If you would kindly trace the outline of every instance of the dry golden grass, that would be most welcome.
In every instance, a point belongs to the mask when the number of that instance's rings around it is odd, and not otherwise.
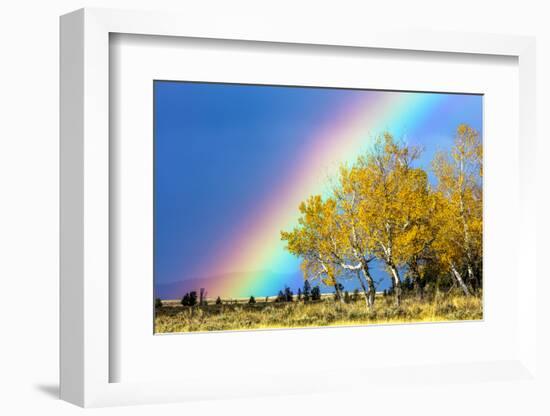
[[[199,307],[165,306],[156,310],[155,317],[155,333],[237,330],[245,330],[275,328],[294,328],[357,325],[473,320],[479,320],[483,318],[481,297],[467,297],[457,294],[426,297],[423,301],[411,296],[404,298],[400,307],[395,307],[393,298],[378,296],[373,310],[368,310],[362,300],[345,304],[326,299],[318,302],[262,303],[251,305],[238,304],[224,305],[211,305]]]

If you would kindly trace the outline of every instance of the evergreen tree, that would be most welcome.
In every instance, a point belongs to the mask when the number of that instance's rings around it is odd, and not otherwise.
[[[311,289],[311,298],[313,301],[317,301],[321,300],[321,294],[319,286],[316,286]]]
[[[197,292],[195,291],[191,291],[189,294],[189,306],[195,306],[197,303]]]
[[[182,298],[180,303],[184,306],[189,306],[189,293],[185,293],[185,294]]]
[[[311,296],[311,286],[308,280],[305,280],[304,282],[302,294],[305,302],[309,301]]]
[[[285,287],[284,292],[285,301],[288,302],[292,302],[293,300],[293,294],[292,290],[288,287]]]
[[[184,306],[195,306],[197,303],[197,292],[195,291],[191,291],[193,292],[189,292],[184,295],[180,303]]]

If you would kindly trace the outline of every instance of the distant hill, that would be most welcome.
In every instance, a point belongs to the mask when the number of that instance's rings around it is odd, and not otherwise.
[[[252,272],[240,272],[230,273],[202,278],[190,278],[175,282],[163,283],[156,284],[154,290],[156,297],[166,300],[181,299],[185,293],[192,291],[199,292],[202,287],[206,289],[208,298],[214,298],[220,295],[223,299],[226,294],[220,293],[215,293],[214,288],[218,287],[220,281],[239,281],[245,274],[250,275],[265,276],[265,278],[276,282],[281,282],[280,287],[272,288],[274,293],[250,293],[256,297],[276,296],[279,289],[283,289],[285,284],[289,286],[295,293],[299,287],[303,287],[303,276],[300,270],[286,274],[260,270]],[[382,291],[390,286],[390,281],[382,267],[374,262],[371,272],[377,283],[376,287],[377,291]],[[359,287],[355,278],[351,275],[350,278],[341,281],[344,286],[345,290],[352,291]],[[333,293],[334,289],[321,284],[318,282],[311,282],[312,286],[319,284],[322,293]]]
[[[212,293],[212,288],[219,286],[219,281],[238,281],[244,275],[265,275],[267,279],[284,282],[292,289],[295,290],[303,284],[302,273],[298,270],[297,272],[285,274],[277,273],[269,271],[245,272],[240,272],[230,273],[202,278],[192,278],[170,283],[160,283],[155,286],[155,297],[163,299],[180,299],[186,292],[195,291],[199,292],[200,288],[206,288],[208,298],[216,297],[224,294]],[[255,293],[254,296],[275,296],[277,292],[273,293]],[[284,284],[279,289],[284,288]]]

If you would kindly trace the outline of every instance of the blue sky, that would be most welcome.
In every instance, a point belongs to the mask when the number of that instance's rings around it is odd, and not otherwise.
[[[198,277],[192,272],[196,265],[211,261],[212,247],[222,241],[231,239],[234,234],[246,232],[237,228],[243,217],[257,209],[258,201],[268,198],[296,154],[309,144],[305,138],[331,125],[331,120],[346,111],[355,102],[361,99],[365,91],[356,90],[155,81],[154,87],[155,105],[155,188],[154,192],[155,256],[154,266],[156,286]],[[417,164],[428,170],[435,151],[449,149],[458,123],[466,122],[481,132],[482,124],[482,97],[471,95],[449,95],[445,105],[430,113],[428,120],[411,132],[403,131],[402,139],[410,144],[423,146],[424,151]],[[380,281],[380,290],[390,283],[381,265],[375,265],[375,278]],[[302,284],[301,276],[298,271],[289,277],[288,284],[294,287]],[[351,290],[355,287],[350,283],[347,288]]]

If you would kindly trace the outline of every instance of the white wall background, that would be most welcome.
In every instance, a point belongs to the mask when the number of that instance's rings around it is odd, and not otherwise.
[[[538,185],[542,192],[539,204],[539,213],[550,212],[548,193],[550,179],[547,155],[550,151],[546,118],[550,115],[550,34],[548,2],[527,0],[509,2],[468,0],[450,2],[417,0],[336,1],[254,0],[211,1],[207,0],[103,0],[74,1],[64,0],[13,0],[3,2],[0,11],[0,144],[0,315],[1,319],[0,364],[0,413],[8,415],[27,414],[74,414],[83,410],[57,400],[58,366],[58,30],[58,16],[83,6],[146,9],[175,10],[195,14],[206,21],[212,12],[230,17],[237,13],[265,16],[283,23],[287,19],[303,21],[304,31],[313,19],[332,25],[343,25],[405,27],[440,30],[522,34],[538,36],[538,98],[539,164]],[[93,410],[99,414],[148,414],[160,412],[215,414],[341,414],[362,414],[377,413],[366,407],[365,399],[338,393],[329,400],[319,397],[286,397],[184,404]],[[542,414],[546,410],[503,385],[502,401],[488,402],[474,392],[461,400],[456,400],[441,409],[441,414],[505,414],[511,413]],[[549,221],[540,214],[539,235],[539,260],[541,265],[550,248],[543,238],[550,232]],[[398,410],[426,414],[425,410],[407,408],[406,397],[381,406],[384,415]],[[549,305],[540,304],[541,315],[549,316]],[[543,346],[550,352],[547,331],[540,334],[546,342]],[[540,290],[550,293],[548,282]]]

